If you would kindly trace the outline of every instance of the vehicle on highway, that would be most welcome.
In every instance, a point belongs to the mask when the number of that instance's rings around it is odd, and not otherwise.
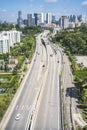
[[[51,58],[53,55],[54,54],[50,54]]]
[[[17,114],[15,118],[16,121],[17,119],[17,121],[21,118],[21,114]]]
[[[35,52],[39,55],[41,54],[37,51]]]
[[[45,67],[45,65],[41,66],[44,67]]]
[[[36,60],[37,59],[34,59],[34,63]]]

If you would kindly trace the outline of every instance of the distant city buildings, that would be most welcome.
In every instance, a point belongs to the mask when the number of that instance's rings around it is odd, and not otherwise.
[[[59,20],[59,26],[64,29],[67,28],[68,28],[69,22],[69,20],[67,16],[62,16]]]
[[[52,22],[52,14],[51,13],[47,13],[46,16],[46,22],[47,24],[51,24]]]
[[[23,21],[22,16],[22,12],[20,11],[18,11],[18,16],[17,23],[19,27],[30,26],[34,26],[49,27],[55,27],[55,25],[58,27],[62,28],[63,29],[70,28],[74,28],[80,26],[81,26],[81,25],[86,23],[86,16],[84,15],[76,15],[72,14],[68,16],[69,15],[63,16],[62,15],[59,19],[59,20],[56,20],[56,19],[55,15],[54,15],[51,13],[43,13],[43,12],[41,13],[27,14],[27,19],[24,19]],[[55,24],[55,22],[58,21],[58,25]]]
[[[86,16],[84,15],[71,15],[69,16],[61,16],[59,20],[59,26],[64,29],[67,28],[74,28],[80,26],[81,26],[81,25],[86,23]]]
[[[27,24],[28,26],[32,26],[33,24],[33,23],[32,20],[33,22],[32,18],[32,14],[27,14]]]
[[[20,42],[21,38],[21,32],[15,30],[12,30],[8,31],[4,31],[0,32],[0,54],[1,54],[5,53],[10,52],[10,47],[13,47],[15,43]]]
[[[19,27],[22,27],[23,24],[22,13],[21,11],[18,11],[18,16],[17,23]]]
[[[56,19],[56,16],[54,15],[52,15],[52,23],[55,23]]]
[[[53,22],[55,22],[55,16],[50,13],[44,13],[42,12],[43,13],[38,13],[30,14],[32,13],[28,14],[27,15],[27,19],[24,19],[23,21],[22,17],[22,13],[23,12],[19,11],[18,12],[17,24],[19,27],[28,26],[36,26],[44,24],[49,24],[49,25]]]
[[[35,23],[36,26],[41,25],[39,24],[43,21],[41,21],[42,17],[41,13],[34,13]]]

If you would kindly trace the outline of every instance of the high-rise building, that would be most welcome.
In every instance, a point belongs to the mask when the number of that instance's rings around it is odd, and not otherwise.
[[[32,26],[32,14],[27,14],[27,22],[28,20],[27,24],[28,26]]]
[[[73,15],[69,15],[71,16],[68,16],[69,22],[73,22]]]
[[[45,15],[42,11],[41,16],[41,23],[44,23],[45,19]]]
[[[64,28],[62,29],[68,28],[69,22],[69,20],[67,16],[63,16],[59,19],[59,23],[60,27]]]
[[[17,23],[19,27],[23,26],[23,25],[22,12],[20,11],[18,11],[18,16]]]
[[[78,18],[79,22],[86,23],[86,15],[79,15]]]
[[[68,15],[69,21],[70,22],[78,22],[78,20],[77,15],[70,15],[69,17]]]
[[[5,52],[10,52],[10,47],[13,47],[14,45],[14,43],[20,42],[21,38],[21,32],[15,30],[11,30],[9,31],[4,31],[0,33],[0,54],[7,53]]]
[[[56,19],[54,14],[53,16],[52,14],[52,22],[53,24],[56,20],[54,19]]]
[[[35,17],[32,17],[32,26],[35,26]]]
[[[46,13],[44,13],[44,23],[47,23],[47,20]]]
[[[47,24],[51,24],[52,22],[52,14],[51,13],[47,13],[46,16],[46,22]]]
[[[1,54],[5,53],[10,52],[10,48],[9,41],[7,36],[4,36],[0,35],[0,54]]]
[[[23,24],[27,26],[28,25],[28,21],[29,20],[25,19],[23,20]]]
[[[41,21],[41,14],[39,13],[34,13],[35,21],[35,25],[40,25]]]

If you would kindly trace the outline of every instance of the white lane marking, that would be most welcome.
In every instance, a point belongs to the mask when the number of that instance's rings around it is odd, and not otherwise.
[[[28,107],[29,111],[29,112],[27,120],[25,127],[25,130],[29,130],[28,129],[31,119],[31,115],[32,109],[32,105],[30,105],[29,109]]]

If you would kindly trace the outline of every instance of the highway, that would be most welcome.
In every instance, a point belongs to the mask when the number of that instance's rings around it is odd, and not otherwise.
[[[83,128],[86,124],[82,118],[82,117],[77,106],[78,105],[77,100],[77,92],[75,87],[73,83],[73,77],[72,72],[70,66],[70,62],[67,55],[63,52],[63,49],[50,42],[48,36],[49,31],[45,30],[42,34],[39,34],[36,38],[36,50],[29,68],[28,73],[27,73],[23,82],[19,88],[13,99],[11,104],[8,109],[1,123],[0,124],[0,130],[72,130],[76,129],[75,122],[81,126]]]
[[[42,55],[42,50],[41,41],[40,36],[38,36],[37,41],[37,46],[36,51],[35,58],[33,62],[34,62],[32,66],[31,70],[25,82],[23,89],[15,106],[14,107],[13,111],[9,120],[8,121],[7,126],[6,124],[5,130],[27,130],[29,126],[29,124],[32,114],[34,110],[35,101],[40,85],[39,87],[39,82],[41,82],[40,79],[41,81],[40,76],[40,74],[44,72],[42,72],[43,69],[42,64],[45,63],[46,61],[46,51],[43,47],[43,56]],[[21,114],[19,120],[15,120],[15,118],[17,114]],[[41,58],[43,57],[43,63],[42,63]]]
[[[8,114],[8,119],[6,124],[2,130],[62,130],[62,124],[61,119],[62,121],[61,104],[61,93],[60,77],[62,66],[62,60],[60,51],[55,46],[50,44],[48,40],[46,39],[47,35],[50,32],[46,31],[45,31],[36,38],[36,49],[34,57],[31,64],[31,68],[25,81],[22,89],[18,95],[19,95],[19,97],[16,102],[16,103],[13,104],[12,112]],[[42,37],[44,39],[45,43],[45,45],[44,46],[41,42]],[[20,117],[16,117],[19,113]]]
[[[40,98],[41,98],[41,102],[39,104],[35,119],[34,118],[34,122],[31,130],[62,130],[61,122],[61,118],[60,101],[60,89],[59,78],[61,70],[61,55],[59,51],[58,51],[56,55],[55,53],[49,44],[48,46],[47,44],[48,60],[48,66],[47,70],[48,72],[46,81],[43,92]]]

